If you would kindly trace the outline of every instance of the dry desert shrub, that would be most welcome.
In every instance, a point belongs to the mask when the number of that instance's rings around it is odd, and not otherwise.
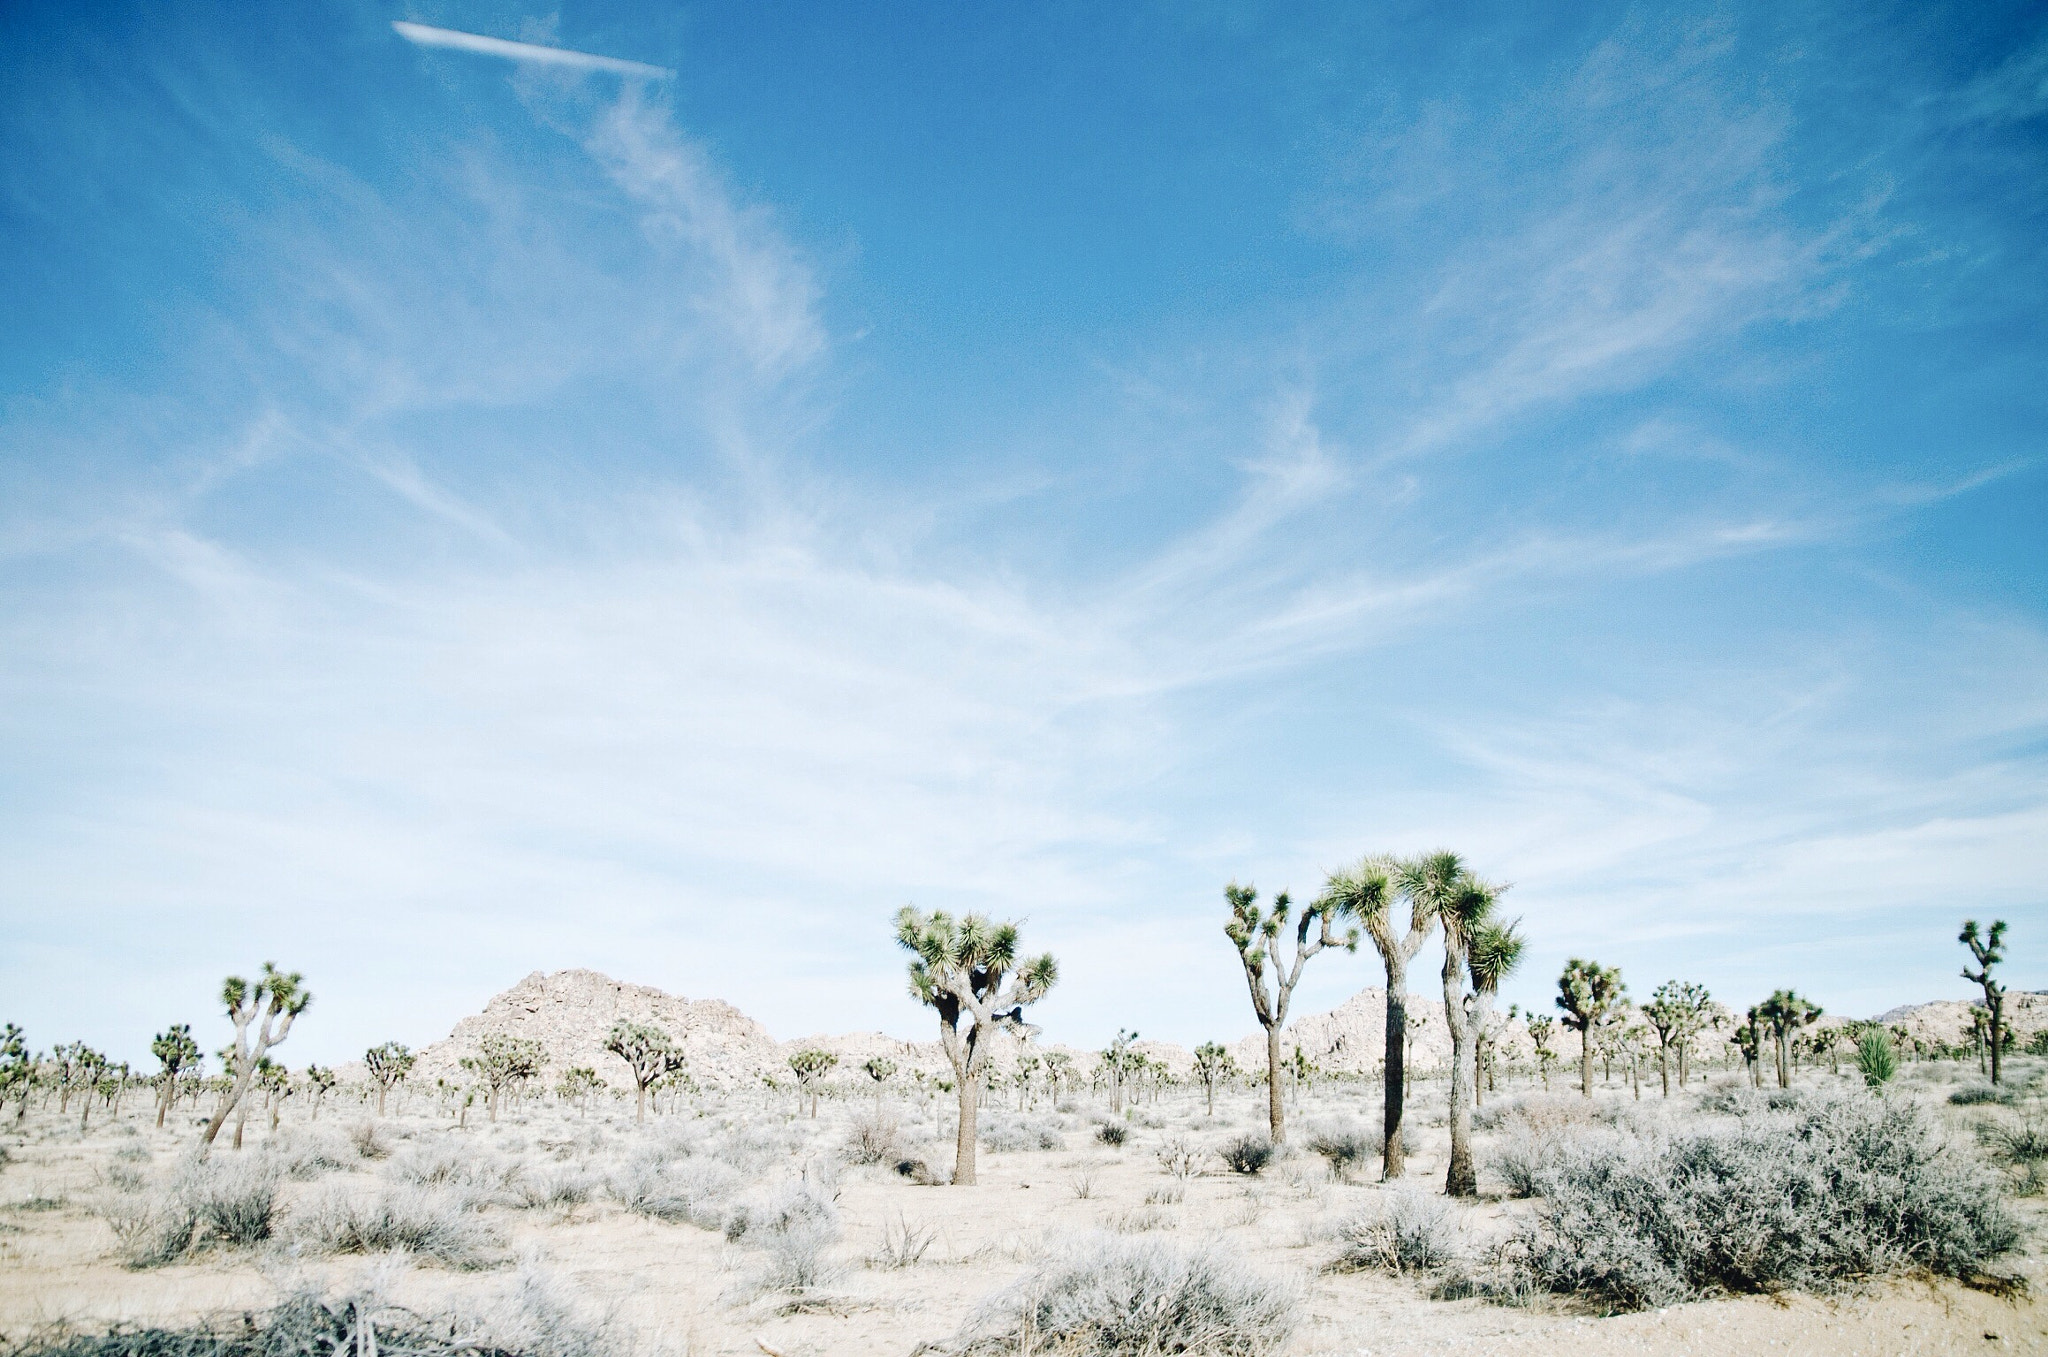
[[[626,1161],[611,1172],[605,1184],[611,1196],[630,1211],[672,1223],[688,1223],[707,1230],[723,1230],[731,1200],[748,1181],[742,1173],[719,1159],[703,1158],[674,1163],[653,1155],[640,1155]]]
[[[1459,1229],[1452,1209],[1441,1199],[1411,1191],[1396,1190],[1384,1193],[1378,1203],[1339,1224],[1336,1232],[1342,1246],[1331,1267],[1341,1271],[1380,1271],[1401,1275],[1439,1270],[1457,1260],[1461,1254]]]
[[[291,1222],[294,1241],[307,1248],[335,1254],[373,1254],[399,1250],[455,1268],[470,1269],[490,1266],[502,1260],[495,1233],[477,1215],[475,1199],[455,1188],[406,1183],[364,1189],[335,1185],[295,1214]]]
[[[981,1145],[992,1152],[1009,1153],[1066,1149],[1063,1128],[1056,1119],[992,1116],[979,1130]]]
[[[836,1273],[827,1255],[842,1236],[840,1217],[828,1183],[808,1180],[789,1183],[764,1198],[735,1208],[726,1220],[726,1239],[762,1249],[764,1260],[748,1281],[754,1293],[774,1291],[800,1295],[814,1290]]]
[[[571,1166],[548,1166],[519,1174],[509,1193],[512,1204],[525,1209],[565,1211],[588,1202],[594,1194],[594,1181],[590,1174]]]
[[[248,1247],[269,1240],[276,1222],[283,1169],[268,1155],[187,1160],[160,1186],[150,1187],[138,1177],[117,1179],[111,1175],[92,1209],[114,1231],[122,1258],[132,1267],[154,1267],[176,1261],[198,1247]]]
[[[1025,1277],[982,1303],[953,1341],[952,1351],[963,1355],[1037,1352],[1101,1354],[1105,1357],[1144,1357],[1172,1353],[1259,1357],[1280,1350],[1298,1323],[1302,1306],[1299,1288],[1257,1274],[1217,1247],[1181,1248],[1165,1241],[1103,1238],[1052,1252]]]
[[[1648,1141],[1622,1141],[1562,1158],[1537,1177],[1543,1207],[1509,1244],[1517,1266],[1542,1290],[1576,1294],[1616,1311],[1662,1305],[1718,1292],[1759,1292],[1791,1287],[1825,1291],[1857,1277],[1913,1270],[1967,1276],[2018,1245],[2019,1231],[1989,1170],[1943,1140],[1931,1118],[1907,1100],[1860,1097],[1809,1100],[1796,1112],[1753,1111],[1736,1125]]]
[[[459,1189],[472,1194],[493,1194],[507,1190],[515,1183],[520,1171],[517,1161],[506,1159],[489,1149],[461,1137],[447,1135],[432,1141],[410,1144],[390,1158],[383,1171],[390,1180],[402,1184]]]
[[[929,1227],[914,1226],[900,1213],[893,1222],[885,1223],[881,1247],[867,1259],[869,1267],[885,1270],[899,1270],[916,1266],[937,1239],[936,1231]]]
[[[1264,1135],[1244,1134],[1226,1141],[1216,1152],[1233,1172],[1248,1176],[1259,1174],[1275,1158],[1276,1148]]]
[[[849,1163],[860,1166],[894,1162],[904,1157],[904,1136],[900,1118],[890,1109],[878,1105],[856,1111],[851,1117],[842,1154]]]

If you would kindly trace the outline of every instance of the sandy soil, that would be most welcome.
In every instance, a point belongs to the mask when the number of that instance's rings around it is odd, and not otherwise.
[[[1839,1297],[1726,1298],[1619,1317],[1592,1317],[1558,1304],[1516,1309],[1478,1300],[1433,1302],[1419,1280],[1327,1272],[1334,1223],[1390,1188],[1332,1181],[1321,1162],[1303,1154],[1248,1180],[1211,1161],[1175,1204],[1156,1152],[1172,1136],[1208,1146],[1257,1123],[1252,1097],[1239,1092],[1212,1122],[1195,1102],[1141,1108],[1128,1144],[1112,1149],[1089,1136],[1086,1105],[1068,1119],[1067,1150],[985,1155],[978,1187],[917,1187],[883,1167],[838,1169],[844,1236],[834,1256],[841,1269],[815,1306],[787,1314],[784,1296],[752,1294],[759,1253],[711,1231],[634,1216],[602,1196],[568,1210],[489,1209],[507,1250],[551,1271],[590,1305],[608,1310],[647,1347],[679,1354],[905,1354],[953,1332],[979,1301],[1085,1231],[1109,1231],[1218,1242],[1256,1267],[1303,1281],[1309,1308],[1289,1353],[1374,1355],[1471,1351],[1589,1357],[1611,1354],[1844,1354],[2048,1352],[2048,1310],[2036,1299],[2007,1300],[1947,1282],[1894,1279]],[[162,1133],[134,1114],[80,1136],[71,1120],[38,1111],[9,1141],[14,1161],[0,1173],[0,1332],[16,1340],[39,1325],[167,1322],[260,1306],[308,1274],[345,1286],[376,1261],[299,1256],[289,1244],[203,1254],[186,1263],[138,1272],[119,1263],[110,1230],[91,1210],[113,1166],[160,1174],[194,1141],[189,1114]],[[585,1118],[538,1106],[459,1133],[424,1109],[385,1119],[388,1138],[449,1136],[539,1165],[573,1159],[570,1138],[603,1128],[593,1172],[670,1119],[637,1131],[627,1110]],[[784,1104],[763,1104],[754,1115],[793,1143],[781,1176],[829,1162],[854,1099],[811,1121]],[[428,1311],[505,1287],[509,1267],[468,1273],[413,1265],[394,1282],[398,1301]],[[934,1237],[919,1265],[890,1271],[870,1264],[890,1224],[907,1224]],[[1372,1089],[1311,1094],[1295,1123],[1368,1117]],[[1491,1196],[1460,1210],[1470,1238],[1498,1235],[1525,1205]],[[1433,1187],[1441,1172],[1445,1132],[1424,1125],[1410,1181]],[[286,1211],[336,1180],[374,1181],[380,1165],[367,1160],[357,1169],[287,1186]],[[362,1112],[329,1108],[320,1125],[285,1124],[284,1136],[336,1135]],[[2032,1253],[2010,1263],[2039,1298],[2048,1280]],[[905,1109],[929,1136],[935,1117]],[[1418,1091],[1418,1122],[1437,1089]],[[2038,1228],[2039,1207],[2027,1201],[2019,1209]]]

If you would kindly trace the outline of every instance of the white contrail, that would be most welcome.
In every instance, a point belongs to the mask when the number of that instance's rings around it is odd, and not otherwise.
[[[403,21],[394,21],[391,26],[403,38],[418,45],[450,48],[520,61],[544,63],[646,78],[665,79],[674,77],[673,70],[643,63],[569,50],[501,39]]]

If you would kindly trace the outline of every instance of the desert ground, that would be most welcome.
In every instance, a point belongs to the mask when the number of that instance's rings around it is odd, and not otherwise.
[[[1568,1296],[1442,1298],[1443,1267],[1398,1274],[1339,1268],[1345,1222],[1381,1213],[1392,1198],[1448,1213],[1443,1235],[1459,1258],[1480,1259],[1536,1207],[1508,1194],[1499,1166],[1532,1136],[1659,1134],[1712,1122],[1746,1080],[1718,1070],[1667,1100],[1618,1080],[1586,1104],[1566,1078],[1507,1080],[1487,1098],[1476,1137],[1483,1191],[1476,1203],[1443,1203],[1445,1086],[1429,1080],[1411,1086],[1412,1153],[1404,1182],[1380,1184],[1376,1161],[1336,1170],[1306,1146],[1316,1133],[1377,1126],[1380,1088],[1365,1081],[1328,1081],[1295,1094],[1288,1147],[1257,1175],[1231,1171],[1215,1150],[1235,1135],[1264,1130],[1263,1089],[1224,1089],[1211,1116],[1198,1090],[1169,1088],[1112,1114],[1106,1092],[1023,1108],[1004,1095],[982,1110],[981,1182],[971,1187],[924,1185],[898,1169],[914,1159],[942,1174],[951,1154],[952,1098],[842,1089],[812,1110],[800,1094],[681,1095],[636,1125],[631,1098],[565,1107],[552,1097],[508,1098],[493,1124],[481,1105],[462,1113],[424,1091],[399,1092],[384,1117],[341,1088],[317,1112],[294,1098],[273,1131],[264,1112],[252,1115],[243,1149],[216,1148],[217,1171],[273,1181],[277,1197],[255,1243],[196,1246],[165,1262],[137,1267],[153,1208],[197,1142],[197,1113],[182,1106],[159,1131],[145,1099],[80,1130],[78,1110],[34,1109],[6,1126],[9,1160],[0,1173],[0,1329],[8,1343],[125,1325],[175,1325],[268,1306],[294,1289],[373,1294],[419,1315],[467,1314],[547,1329],[526,1347],[562,1352],[610,1350],[670,1354],[891,1354],[953,1349],[976,1308],[1052,1260],[1083,1255],[1105,1237],[1213,1249],[1300,1294],[1299,1318],[1281,1350],[1290,1354],[1399,1354],[1459,1351],[1541,1354],[1873,1354],[2048,1351],[2037,1197],[2010,1196],[2028,1242],[1975,1285],[1913,1273],[1849,1282],[1831,1293],[1726,1296],[1611,1316]],[[1889,1096],[1917,1101],[1943,1126],[1946,1155],[1979,1156],[1979,1126],[2035,1118],[2048,1065],[2020,1060],[2008,1077],[2024,1094],[2003,1104],[1951,1104],[1976,1071],[1946,1062],[1907,1065]],[[773,1223],[796,1200],[830,1203],[799,1240]],[[1847,1077],[1800,1070],[1805,1096],[1857,1093]],[[887,1141],[880,1163],[850,1148],[862,1133]],[[1105,1123],[1125,1129],[1120,1146],[1101,1139]]]

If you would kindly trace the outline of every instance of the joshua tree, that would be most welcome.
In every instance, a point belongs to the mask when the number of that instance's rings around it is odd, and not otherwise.
[[[1404,1170],[1402,1120],[1405,1101],[1405,1065],[1410,1032],[1406,1006],[1407,968],[1435,925],[1435,916],[1411,898],[1406,929],[1397,931],[1392,916],[1396,893],[1390,879],[1391,862],[1384,858],[1368,857],[1351,867],[1332,874],[1326,883],[1321,901],[1361,922],[1382,959],[1386,977],[1383,1138],[1383,1179],[1399,1178]]]
[[[180,1075],[188,1069],[197,1066],[201,1058],[200,1048],[190,1034],[189,1024],[177,1024],[156,1036],[151,1045],[151,1051],[161,1064],[156,1126],[162,1128],[177,1090]]]
[[[1730,1038],[1731,1042],[1736,1045],[1750,1074],[1753,1087],[1762,1087],[1761,1057],[1764,1026],[1759,1006],[1752,1006],[1747,1012],[1744,1022],[1736,1026]]]
[[[1536,1053],[1540,1072],[1546,1092],[1549,1090],[1549,1069],[1558,1057],[1550,1048],[1549,1043],[1555,1031],[1555,1021],[1547,1015],[1534,1015],[1529,1018],[1526,1025]]]
[[[0,1107],[9,1099],[17,1099],[16,1119],[18,1123],[25,1117],[27,1102],[35,1082],[36,1061],[27,1050],[22,1029],[16,1024],[8,1023],[0,1034]]]
[[[1204,1088],[1207,1106],[1207,1115],[1213,1116],[1214,1091],[1217,1083],[1234,1075],[1236,1071],[1234,1060],[1227,1048],[1213,1041],[1199,1045],[1194,1054],[1193,1074]]]
[[[686,1057],[667,1032],[659,1026],[620,1020],[615,1022],[607,1035],[604,1049],[622,1059],[629,1067],[636,1086],[636,1123],[644,1123],[647,1090],[657,1080],[686,1066]]]
[[[1476,1172],[1470,1146],[1473,1082],[1476,1070],[1476,1049],[1465,989],[1467,965],[1475,935],[1487,924],[1501,888],[1479,881],[1455,853],[1440,851],[1396,864],[1394,875],[1396,887],[1416,913],[1425,913],[1442,925],[1444,935],[1443,998],[1446,1024],[1452,1041],[1450,1081],[1450,1152],[1446,1183],[1447,1196],[1477,1196]]]
[[[311,1119],[316,1121],[327,1095],[337,1083],[335,1072],[330,1068],[309,1064],[305,1076],[307,1084],[314,1092],[314,1101]]]
[[[1504,922],[1485,920],[1474,929],[1468,947],[1467,965],[1473,991],[1470,1007],[1473,1042],[1474,1105],[1479,1103],[1490,1064],[1490,1052],[1494,1042],[1494,1022],[1493,1007],[1501,981],[1518,969],[1526,948],[1526,939],[1519,933],[1519,920]]]
[[[1641,1010],[1659,1039],[1658,1060],[1664,1096],[1670,1097],[1670,1056],[1676,1052],[1681,1089],[1685,1086],[1688,1069],[1688,1051],[1694,1039],[1712,1020],[1714,1008],[1710,995],[1704,986],[1671,980],[1659,986]]]
[[[1979,985],[1984,993],[1984,1008],[1988,1016],[1991,1082],[1995,1085],[2002,1082],[2002,1050],[2004,1045],[2003,1002],[2006,988],[1993,977],[1993,968],[2003,961],[2003,941],[2007,924],[2002,920],[1994,920],[1987,933],[1980,936],[1978,925],[1973,919],[1964,923],[1958,940],[1968,949],[1977,965],[1975,972],[1966,965],[1962,972],[1963,978]]]
[[[200,1153],[208,1153],[226,1119],[242,1104],[267,1053],[285,1040],[294,1021],[309,1005],[313,996],[305,990],[300,973],[280,973],[272,962],[265,962],[262,973],[253,985],[241,976],[229,976],[222,985],[222,1000],[235,1031],[232,1045],[223,1053],[227,1087],[202,1136]]]
[[[1771,1035],[1775,1045],[1777,1077],[1780,1088],[1789,1088],[1791,1081],[1791,1040],[1799,1028],[1812,1025],[1822,1014],[1821,1008],[1790,990],[1781,989],[1775,992],[1754,1011],[1755,1017]]]
[[[81,1104],[82,1108],[80,1127],[81,1131],[87,1128],[94,1095],[110,1067],[107,1056],[80,1042],[72,1044],[72,1071],[77,1084],[82,1090]]]
[[[1023,1008],[1041,999],[1057,981],[1057,963],[1049,952],[1026,960],[1018,955],[1018,926],[971,913],[957,920],[940,910],[925,914],[906,906],[896,917],[897,943],[914,955],[908,968],[911,996],[937,1012],[942,1042],[954,1071],[959,1110],[954,1185],[975,1184],[977,1090],[997,1028],[1024,1034]],[[971,1023],[964,1033],[960,1030],[963,1018]]]
[[[1132,1052],[1131,1046],[1139,1037],[1138,1031],[1120,1028],[1110,1044],[1099,1054],[1099,1068],[1109,1077],[1113,1114],[1121,1114],[1124,1082],[1127,1076],[1141,1066],[1144,1059],[1141,1053]]]
[[[1268,1106],[1270,1139],[1277,1144],[1285,1140],[1281,1033],[1292,996],[1309,959],[1328,946],[1341,946],[1355,952],[1361,937],[1356,927],[1340,938],[1335,931],[1336,924],[1353,913],[1350,904],[1329,894],[1304,908],[1295,922],[1292,963],[1283,959],[1281,939],[1293,907],[1285,891],[1275,896],[1269,913],[1258,909],[1256,888],[1229,883],[1224,892],[1231,913],[1224,930],[1238,952],[1249,988],[1255,1015],[1265,1030],[1268,1059]]]
[[[1617,968],[1602,967],[1596,962],[1572,958],[1558,980],[1559,993],[1555,1001],[1562,1013],[1565,1026],[1581,1035],[1581,1090],[1584,1097],[1591,1098],[1594,1045],[1598,1031],[1626,1007],[1626,987]]]
[[[396,1042],[386,1042],[379,1046],[368,1049],[364,1057],[365,1068],[377,1086],[377,1116],[384,1116],[387,1095],[393,1085],[406,1079],[417,1057],[405,1046]]]
[[[886,1084],[896,1075],[897,1067],[893,1061],[883,1056],[872,1056],[862,1064],[862,1068],[874,1084],[876,1097],[879,1102]]]
[[[607,1086],[591,1067],[572,1067],[564,1072],[557,1081],[555,1092],[559,1100],[577,1105],[580,1116],[587,1115],[589,1100]]]
[[[501,1092],[507,1087],[537,1076],[545,1062],[544,1048],[538,1040],[515,1037],[505,1033],[488,1033],[480,1041],[477,1055],[460,1057],[459,1064],[484,1086],[488,1118],[495,1124]]]
[[[810,1118],[816,1119],[818,1106],[818,1085],[839,1062],[836,1053],[818,1049],[805,1049],[789,1057],[787,1063],[798,1079],[801,1087],[810,1093]]]

